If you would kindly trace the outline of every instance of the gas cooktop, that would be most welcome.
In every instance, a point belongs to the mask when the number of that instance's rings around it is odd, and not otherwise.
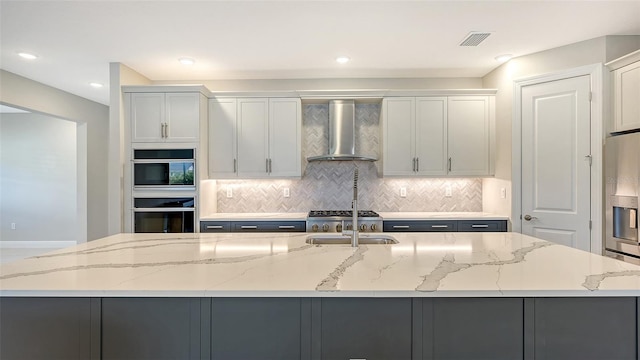
[[[352,210],[311,210],[308,215],[309,218],[339,217],[346,217],[350,218],[354,215]],[[377,218],[381,216],[377,213],[369,210],[358,210],[358,218]]]

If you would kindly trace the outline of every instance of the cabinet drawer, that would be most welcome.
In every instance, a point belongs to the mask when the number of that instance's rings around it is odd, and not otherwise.
[[[231,224],[231,231],[234,232],[306,232],[306,221],[233,221]]]
[[[457,231],[456,221],[416,220],[409,221],[383,221],[383,232],[436,232]]]
[[[458,231],[461,232],[506,232],[506,220],[483,220],[479,221],[469,220],[459,220],[458,223]]]
[[[230,232],[230,222],[228,221],[202,221],[200,224],[200,232],[204,233],[209,232]]]

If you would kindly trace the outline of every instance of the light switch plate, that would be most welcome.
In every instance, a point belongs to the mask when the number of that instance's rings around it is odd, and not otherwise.
[[[290,189],[288,188],[284,188],[283,191],[283,195],[285,198],[289,198],[290,196]]]
[[[452,197],[452,189],[450,185],[447,185],[445,189],[445,197]]]
[[[231,198],[233,197],[233,193],[232,188],[227,188],[227,198]]]
[[[400,190],[400,197],[405,198],[406,198],[407,194],[406,187],[401,187]]]

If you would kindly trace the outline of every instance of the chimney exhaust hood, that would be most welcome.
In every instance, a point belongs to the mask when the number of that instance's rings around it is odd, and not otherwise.
[[[355,100],[329,100],[329,141],[328,154],[324,155],[309,157],[306,160],[311,161],[376,161],[376,158],[355,154]]]

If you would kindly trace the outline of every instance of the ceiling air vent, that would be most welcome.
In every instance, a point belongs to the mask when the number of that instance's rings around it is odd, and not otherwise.
[[[465,38],[459,45],[460,46],[477,46],[487,38],[492,33],[488,32],[470,32]]]

